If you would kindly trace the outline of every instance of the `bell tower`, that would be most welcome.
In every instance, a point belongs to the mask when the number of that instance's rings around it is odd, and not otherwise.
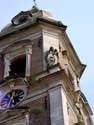
[[[92,125],[92,123],[90,115],[92,115],[92,112],[86,99],[80,88],[80,79],[84,70],[86,66],[82,64],[74,49],[66,32],[67,26],[60,21],[55,20],[52,15],[52,14],[46,11],[40,9],[35,6],[33,6],[31,10],[26,11],[22,11],[14,17],[12,18],[11,23],[2,29],[0,33],[0,125]]]

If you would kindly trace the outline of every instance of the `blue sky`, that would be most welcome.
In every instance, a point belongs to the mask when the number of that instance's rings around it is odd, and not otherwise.
[[[76,51],[82,62],[83,63],[87,65],[87,67],[81,79],[81,87],[87,98],[91,106],[92,107],[93,107],[94,101],[94,45],[93,47],[94,37],[94,0],[78,0],[80,1],[72,0],[37,0],[37,5],[38,3],[39,8],[47,10],[51,12],[53,12],[52,13],[56,19],[61,20],[62,20],[62,22],[68,26],[67,31],[68,35],[69,33],[69,38],[70,38],[73,45],[76,50]],[[22,10],[27,10],[32,8],[33,3],[32,1],[34,0],[0,0],[0,29],[2,29],[6,24],[10,22],[11,18],[21,11]]]

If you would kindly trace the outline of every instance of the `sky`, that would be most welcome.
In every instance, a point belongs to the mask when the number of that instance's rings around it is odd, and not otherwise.
[[[41,9],[47,10],[51,12],[57,20],[61,20],[64,24],[68,26],[67,31],[69,37],[78,55],[81,60],[81,62],[87,65],[86,69],[82,76],[80,81],[81,89],[84,93],[87,98],[91,108],[93,108],[94,102],[94,44],[93,46],[94,38],[94,0],[36,0],[38,7]],[[33,0],[0,0],[0,29],[1,29],[9,23],[13,17],[21,11],[23,10],[24,11],[32,8],[33,4]]]

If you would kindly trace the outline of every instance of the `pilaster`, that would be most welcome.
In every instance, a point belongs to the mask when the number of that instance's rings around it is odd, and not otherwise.
[[[65,95],[64,92],[63,88],[60,86],[53,88],[49,90],[50,102],[50,113],[51,121],[51,125],[69,125],[69,122],[67,108],[67,100]]]
[[[27,77],[31,75],[31,66],[32,58],[31,60],[32,56],[32,46],[27,46],[26,49],[26,75]]]

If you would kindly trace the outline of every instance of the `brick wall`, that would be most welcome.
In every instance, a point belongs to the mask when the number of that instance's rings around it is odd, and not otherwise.
[[[40,38],[42,37],[38,38],[32,41],[34,44],[32,48],[32,67],[31,71],[32,69],[32,74],[38,73],[42,71],[43,67],[42,69],[43,65],[43,59],[42,46],[42,38]]]
[[[49,97],[47,96],[43,96],[45,97],[40,98],[29,103],[24,106],[28,106],[31,107],[31,111],[35,108],[39,108],[42,109],[43,113],[44,114],[40,117],[37,117],[35,116],[31,113],[30,121],[30,125],[32,124],[35,125],[50,125],[50,110],[49,101]]]
[[[4,71],[4,59],[2,55],[0,55],[0,83],[3,79]]]

